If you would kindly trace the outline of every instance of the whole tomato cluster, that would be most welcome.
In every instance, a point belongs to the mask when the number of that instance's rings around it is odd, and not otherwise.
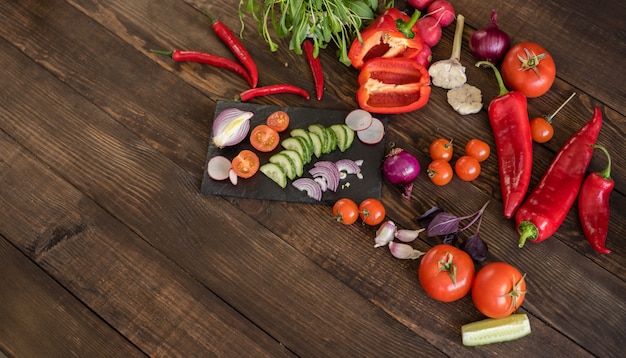
[[[346,198],[342,198],[335,202],[332,209],[333,217],[339,222],[345,225],[350,225],[356,222],[360,218],[365,225],[374,226],[381,224],[385,218],[386,212],[385,208],[380,200],[373,198],[364,199],[358,206],[352,199]]]
[[[470,291],[474,305],[484,315],[491,318],[500,318],[508,316],[517,310],[523,302],[526,294],[526,284],[525,277],[513,266],[504,262],[495,262],[487,264],[476,273],[474,263],[467,253],[451,245],[442,244],[432,247],[423,257],[418,272],[418,278],[421,285],[427,294],[434,299],[443,302],[450,302],[458,300],[467,295]]]
[[[461,180],[468,181],[473,181],[480,175],[481,169],[480,163],[487,159],[490,154],[490,146],[485,142],[478,139],[472,139],[468,141],[465,147],[465,154],[457,159],[453,168],[450,162],[452,160],[454,152],[454,146],[451,139],[438,138],[433,141],[429,147],[429,151],[432,161],[429,165],[427,171],[428,176],[435,185],[442,186],[448,184],[452,179],[455,173]]]

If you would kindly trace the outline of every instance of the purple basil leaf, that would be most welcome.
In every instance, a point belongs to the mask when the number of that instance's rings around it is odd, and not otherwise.
[[[442,240],[443,244],[448,244],[453,246],[457,246],[456,245],[458,241],[459,233],[457,230],[456,232],[450,233],[445,235]]]
[[[436,206],[434,206],[416,219],[418,223],[421,227],[428,227],[428,226],[435,216],[439,213],[443,211],[444,210]]]
[[[476,233],[463,241],[461,245],[461,249],[466,252],[471,256],[474,261],[480,262],[484,261],[487,257],[488,251],[487,247],[483,240],[480,237],[478,233]]]
[[[427,236],[432,237],[432,236],[445,235],[459,231],[459,225],[460,219],[453,215],[446,212],[439,212],[433,219],[428,226],[427,231]]]

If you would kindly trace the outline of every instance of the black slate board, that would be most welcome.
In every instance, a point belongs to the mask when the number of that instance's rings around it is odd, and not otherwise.
[[[282,188],[270,179],[260,172],[248,179],[239,178],[237,186],[233,185],[229,180],[217,181],[210,178],[207,173],[206,168],[209,159],[216,155],[222,155],[230,159],[234,158],[242,149],[249,149],[255,151],[259,156],[261,164],[267,163],[270,156],[283,149],[280,145],[273,151],[269,153],[261,153],[253,149],[247,139],[235,146],[219,149],[210,142],[206,159],[201,187],[201,193],[211,195],[281,201],[323,204],[331,204],[341,198],[352,198],[357,204],[367,198],[381,198],[382,173],[381,169],[385,151],[385,140],[375,145],[363,144],[356,136],[352,146],[344,152],[336,150],[328,154],[324,154],[319,158],[313,158],[312,162],[305,166],[303,177],[310,177],[307,172],[312,167],[314,162],[321,160],[335,161],[342,159],[363,160],[362,168],[363,178],[359,179],[354,175],[350,175],[345,179],[341,181],[340,187],[336,192],[327,191],[323,193],[321,202],[309,198],[306,193],[293,187],[290,180],[286,188]],[[285,107],[230,101],[218,101],[214,118],[225,109],[234,107],[255,113],[251,120],[251,127],[264,123],[269,115],[278,110],[282,110],[290,114],[290,124],[288,129],[281,133],[281,140],[289,136],[289,131],[296,128],[306,129],[310,124],[320,124],[326,126],[338,123],[344,123],[345,117],[350,111],[344,111],[298,107]],[[379,119],[384,123],[386,128],[387,118],[380,115]]]

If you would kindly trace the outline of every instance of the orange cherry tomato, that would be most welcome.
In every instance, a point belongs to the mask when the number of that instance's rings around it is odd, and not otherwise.
[[[357,205],[353,200],[346,198],[342,198],[335,202],[332,210],[334,218],[339,222],[345,225],[350,225],[357,221],[359,217],[359,209]]]
[[[554,60],[550,54],[541,46],[532,42],[523,42],[514,46],[508,51],[503,60],[501,66],[501,72],[503,80],[509,89],[523,93],[527,98],[536,98],[546,93],[552,85],[556,76],[556,68]]]
[[[479,175],[481,171],[481,166],[477,159],[468,155],[460,157],[456,162],[455,167],[455,172],[457,176],[461,179],[465,181],[471,181],[476,179]]]
[[[452,167],[448,161],[442,159],[438,159],[431,162],[427,168],[427,172],[428,176],[432,182],[436,185],[441,186],[448,184],[452,180],[453,176],[453,171]]]
[[[267,125],[261,124],[255,127],[252,131],[250,135],[250,142],[255,149],[264,152],[269,152],[275,149],[278,145],[280,141],[280,137],[277,131]]]
[[[259,169],[260,165],[260,161],[258,156],[253,152],[249,150],[242,150],[232,161],[232,168],[239,177],[244,178],[249,178],[253,176]]]
[[[501,318],[509,316],[519,308],[524,300],[526,292],[526,286],[525,277],[514,267],[508,263],[500,262],[494,262],[486,265],[477,272],[472,285],[472,299],[476,308],[487,317],[494,318]]]
[[[538,117],[530,120],[531,135],[533,140],[538,143],[545,143],[551,140],[554,133],[554,129],[550,122],[543,117]]]
[[[467,142],[465,149],[466,154],[475,158],[480,162],[482,162],[488,158],[490,154],[490,149],[489,145],[485,142],[478,139],[472,139]]]
[[[277,131],[277,132],[281,132],[287,129],[289,125],[290,121],[290,116],[285,112],[280,110],[275,112],[274,112],[268,116],[266,123],[269,127]]]
[[[450,161],[453,155],[453,145],[451,140],[446,139],[442,138],[438,138],[432,142],[429,148],[430,155],[433,160],[441,159],[443,160]]]
[[[361,220],[366,224],[371,226],[375,226],[380,224],[385,219],[386,211],[382,203],[378,200],[374,198],[370,198],[364,200],[359,206],[359,212]]]

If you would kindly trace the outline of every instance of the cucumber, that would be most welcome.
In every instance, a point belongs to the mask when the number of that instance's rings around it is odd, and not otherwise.
[[[327,146],[324,147],[323,153],[327,154],[332,152],[333,151],[337,148],[337,137],[334,131],[327,127],[325,128],[324,128],[328,138]]]
[[[289,157],[292,161],[294,165],[295,173],[295,177],[299,177],[303,175],[304,168],[304,164],[300,156],[296,151],[287,149],[285,149],[278,152],[281,154]]]
[[[309,132],[317,134],[320,138],[321,143],[322,147],[321,153],[325,153],[325,149],[328,145],[327,143],[329,139],[324,126],[317,124],[313,124],[308,126],[308,128]]]
[[[297,128],[290,131],[290,135],[293,137],[302,137],[306,142],[311,152],[313,151],[312,146],[313,148],[312,140],[309,135],[307,130],[299,128]]]
[[[287,178],[284,170],[279,165],[274,163],[269,162],[262,165],[259,170],[272,180],[278,184],[281,188],[285,188],[287,184]]]
[[[308,152],[308,148],[306,144],[302,138],[296,137],[288,137],[281,142],[282,148],[293,150],[297,152],[300,156],[302,162],[306,164],[310,161],[310,157]]]
[[[295,165],[293,159],[289,156],[281,152],[280,152],[273,155],[269,158],[269,162],[272,163],[277,164],[284,170],[286,175],[288,179],[293,180],[296,176],[296,170]]]
[[[346,138],[346,149],[348,149],[352,144],[355,138],[355,131],[345,124],[342,124],[342,126],[344,126],[346,130],[347,137]]]
[[[322,141],[319,135],[315,133],[311,132],[307,132],[311,140],[313,147],[313,154],[318,158],[321,156],[322,152]]]
[[[334,124],[329,127],[335,134],[337,142],[337,148],[342,152],[348,149],[351,145],[354,139],[354,131],[344,124]]]
[[[464,345],[471,346],[483,345],[514,340],[525,336],[531,333],[530,323],[526,314],[513,314],[507,317],[495,319],[491,318],[463,325],[461,329],[462,333],[462,340]]]

